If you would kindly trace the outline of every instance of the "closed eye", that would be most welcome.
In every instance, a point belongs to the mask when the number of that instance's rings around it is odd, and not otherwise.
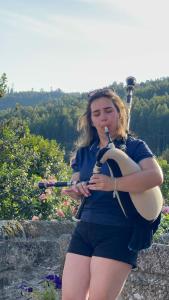
[[[96,117],[100,115],[101,114],[101,110],[96,110],[92,112],[92,115]],[[111,107],[106,108],[102,109],[105,111],[103,112],[110,113],[111,113],[115,110]]]
[[[113,108],[107,108],[106,107],[105,112],[109,113],[113,112]]]

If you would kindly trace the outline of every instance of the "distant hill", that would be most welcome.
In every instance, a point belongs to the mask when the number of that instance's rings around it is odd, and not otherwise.
[[[10,92],[0,99],[0,123],[13,118],[21,119],[27,122],[32,133],[43,136],[48,139],[55,139],[65,150],[68,154],[72,149],[78,135],[76,128],[77,121],[80,115],[82,115],[85,109],[87,100],[87,93],[65,93],[59,89],[58,90],[49,92],[42,91],[40,92],[31,91],[27,92]],[[147,80],[136,85],[133,100],[130,129],[139,137],[144,139],[155,153],[159,155],[166,149],[169,148],[169,134],[168,130],[169,126],[169,77],[155,80]],[[125,100],[126,96],[126,88],[123,83],[119,83],[113,82],[109,87],[113,87],[117,93]]]
[[[33,91],[17,92],[11,92],[6,94],[0,101],[0,109],[5,109],[11,107],[9,108],[15,107],[16,103],[18,103],[24,106],[34,106],[43,102],[59,99],[60,96],[64,94],[61,90],[55,90],[57,91],[47,92],[37,92]]]
[[[57,90],[48,92],[46,91],[41,91],[39,92],[35,91],[13,92],[7,93],[4,97],[0,99],[0,109],[3,110],[9,108],[15,107],[16,103],[18,103],[24,106],[34,106],[41,103],[51,101],[56,101],[60,102],[64,101],[68,102],[73,99],[80,100],[85,97],[86,99],[87,94],[83,93],[64,93],[62,90],[58,89]],[[136,85],[135,92],[135,96],[139,98],[148,100],[155,96],[160,96],[164,95],[169,94],[169,77],[165,78],[154,80],[147,80],[146,82],[142,82]],[[123,83],[118,83],[114,82],[108,86],[113,87],[118,94],[124,99],[125,97],[125,87]]]

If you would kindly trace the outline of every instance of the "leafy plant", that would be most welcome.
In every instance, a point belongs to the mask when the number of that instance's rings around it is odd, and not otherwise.
[[[159,227],[157,231],[154,236],[154,241],[158,241],[159,237],[163,235],[168,232],[169,232],[169,213],[166,214],[162,213],[160,226]]]
[[[45,282],[44,285],[44,289],[41,291],[34,291],[31,296],[32,298],[32,300],[59,300],[58,294],[53,283]]]
[[[0,219],[32,219],[33,216],[38,216],[42,219],[48,219],[49,215],[54,213],[56,206],[61,202],[60,190],[58,189],[45,191],[45,199],[42,199],[38,186],[38,182],[44,178],[48,179],[52,177],[56,180],[63,181],[67,181],[70,171],[70,169],[64,161],[64,154],[55,140],[49,141],[39,136],[31,135],[27,123],[15,118],[0,124],[0,150],[1,154],[0,159],[0,196],[1,200],[0,205]]]
[[[62,282],[60,277],[58,275],[50,274],[52,275],[47,275],[44,280],[39,283],[43,284],[38,288],[37,287],[35,288],[29,287],[25,282],[21,282],[23,283],[17,288],[21,289],[21,294],[25,300],[59,300],[58,289],[61,289]]]
[[[163,171],[164,177],[164,181],[161,187],[161,189],[164,199],[164,205],[169,205],[169,163],[165,160],[161,158],[158,159],[160,160],[158,160],[161,167]]]

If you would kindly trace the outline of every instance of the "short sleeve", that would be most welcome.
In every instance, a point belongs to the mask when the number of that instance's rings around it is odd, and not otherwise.
[[[72,159],[71,164],[71,168],[72,168],[74,172],[79,172],[81,167],[81,149],[78,149],[76,153],[74,158]]]
[[[131,158],[137,163],[138,163],[142,160],[148,158],[155,157],[155,156],[149,147],[146,143],[146,142],[140,139],[134,138],[136,137],[129,136],[126,142],[126,151],[127,155]]]
[[[135,162],[139,163],[142,160],[146,158],[154,157],[155,156],[152,152],[148,146],[145,142],[141,140],[137,140],[137,144],[135,150],[133,154],[133,158]]]

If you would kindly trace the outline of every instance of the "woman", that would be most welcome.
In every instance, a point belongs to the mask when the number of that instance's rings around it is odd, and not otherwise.
[[[163,178],[162,172],[152,152],[143,141],[127,135],[127,114],[125,106],[123,102],[115,92],[109,89],[101,89],[90,94],[86,112],[80,120],[80,128],[82,131],[82,138],[75,158],[72,163],[74,173],[71,179],[78,183],[67,189],[63,190],[64,194],[68,195],[74,199],[85,197],[85,204],[81,215],[81,219],[78,223],[72,237],[66,257],[63,275],[63,283],[62,300],[113,300],[117,299],[132,268],[136,268],[138,251],[129,247],[132,238],[136,213],[135,209],[127,195],[131,192],[135,193],[144,191],[153,187],[161,185]],[[122,149],[136,162],[140,165],[141,171],[132,175],[122,176],[117,164],[113,161],[115,178],[111,177],[106,163],[103,164],[100,174],[93,174],[93,169],[96,162],[96,156],[99,149],[106,147],[108,143],[108,139],[105,133],[106,126],[116,147]],[[113,193],[114,190],[122,192],[123,196],[123,210]],[[129,218],[125,213],[125,211],[129,212]]]

